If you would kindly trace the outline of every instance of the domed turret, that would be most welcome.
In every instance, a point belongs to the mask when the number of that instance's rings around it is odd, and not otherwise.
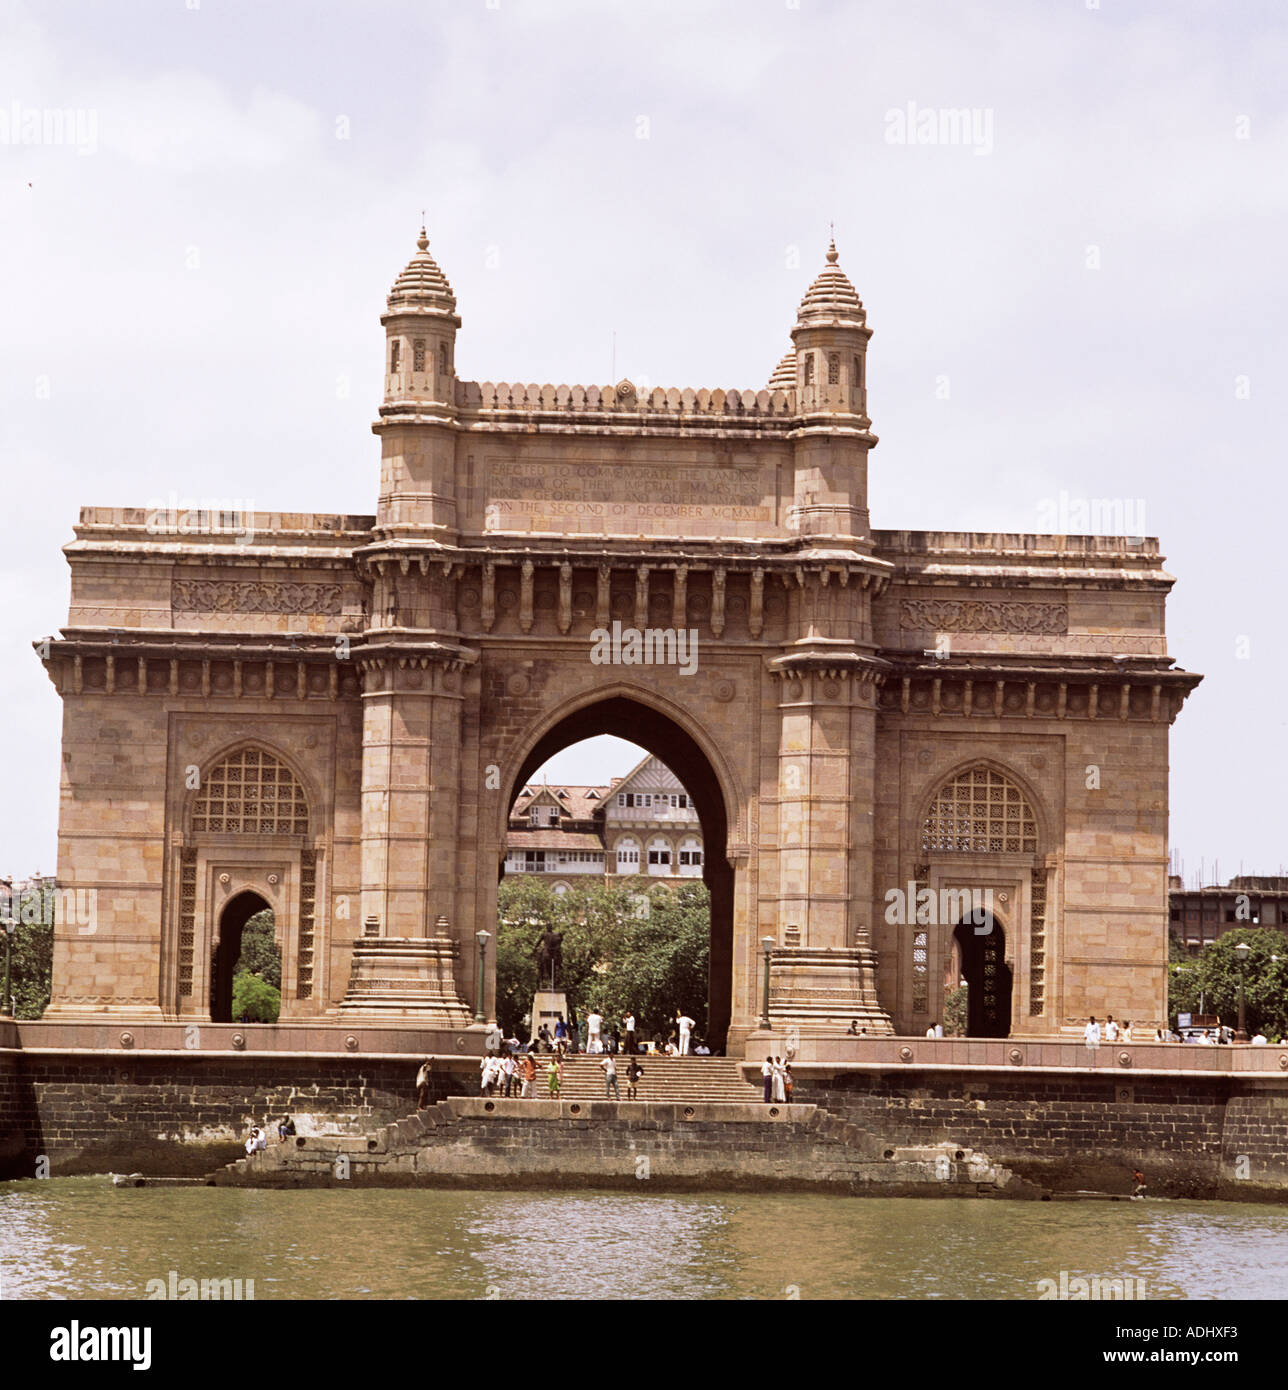
[[[387,312],[380,317],[387,335],[385,403],[405,402],[451,408],[454,394],[454,357],[455,331],[461,324],[451,286],[430,253],[426,229],[422,226],[415,254],[395,281],[387,300]]]
[[[833,240],[826,254],[826,264],[803,297],[791,335],[795,348],[795,378],[798,411],[802,414],[821,413],[857,415],[867,426],[865,371],[866,348],[873,331],[866,326],[866,313],[856,289],[838,265],[838,254]]]

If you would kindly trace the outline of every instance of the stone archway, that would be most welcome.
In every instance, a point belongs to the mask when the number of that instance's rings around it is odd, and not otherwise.
[[[973,913],[959,922],[953,933],[954,959],[960,961],[960,976],[967,981],[967,1035],[973,1037],[1004,1038],[1010,1036],[1013,980],[1012,971],[1006,960],[1005,931],[1000,919],[986,911],[978,921]]]
[[[662,760],[677,775],[694,801],[705,844],[703,875],[711,896],[711,943],[708,989],[708,1035],[713,1044],[723,1048],[732,1016],[733,988],[735,871],[727,855],[729,835],[726,793],[715,767],[694,737],[674,720],[652,706],[626,696],[616,694],[573,710],[545,731],[526,754],[508,790],[507,810],[524,784],[543,763],[572,744],[606,733],[639,745]]]
[[[220,915],[216,943],[212,952],[210,982],[210,1014],[212,1022],[233,1022],[232,1012],[233,978],[235,967],[241,953],[243,931],[248,921],[261,910],[271,910],[271,904],[259,894],[250,890],[244,890],[232,897],[224,907]]]

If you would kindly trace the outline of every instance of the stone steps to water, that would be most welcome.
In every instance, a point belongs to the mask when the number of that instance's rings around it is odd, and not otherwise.
[[[682,1058],[644,1056],[639,1059],[644,1074],[637,1086],[638,1100],[663,1103],[702,1101],[746,1104],[763,1100],[763,1089],[747,1082],[737,1060],[729,1058],[688,1057]],[[565,1058],[561,1098],[565,1100],[600,1100],[605,1098],[605,1075],[600,1066],[601,1056],[581,1054]],[[546,1059],[538,1057],[538,1074],[534,1087],[536,1098],[547,1098]],[[625,1097],[627,1084],[626,1071],[631,1059],[619,1054],[616,1058],[620,1096]]]
[[[469,1097],[447,1099],[367,1135],[307,1136],[234,1162],[210,1177],[214,1185],[283,1186],[356,1184],[425,1185],[525,1184],[542,1187],[625,1186],[638,1191],[644,1179],[677,1190],[825,1189],[858,1195],[965,1196],[1049,1199],[1050,1194],[975,1150],[946,1143],[916,1146],[894,1143],[814,1104],[765,1105],[754,1100],[755,1086],[741,1083],[754,1099],[678,1103],[563,1099],[543,1102]],[[599,1071],[593,1057],[578,1069]]]

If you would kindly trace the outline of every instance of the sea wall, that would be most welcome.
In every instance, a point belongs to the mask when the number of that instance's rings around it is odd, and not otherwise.
[[[901,1143],[934,1143],[949,1139],[985,1150],[997,1161],[1056,1192],[1082,1188],[1120,1192],[1130,1189],[1132,1168],[1143,1170],[1151,1194],[1241,1200],[1288,1200],[1288,1085],[1282,1077],[1238,1075],[1147,1075],[1121,1072],[1096,1075],[1089,1070],[1025,1073],[959,1069],[922,1070],[906,1067],[900,1070],[808,1070],[798,1078],[796,1095]]]
[[[414,1110],[417,1057],[186,1052],[95,1054],[82,1051],[0,1050],[0,1178],[113,1171],[165,1175],[201,1175],[238,1156],[251,1124],[274,1124],[283,1113],[291,1114],[301,1134],[363,1134]],[[477,1074],[477,1060],[439,1058],[430,1091],[434,1098],[460,1093]]]

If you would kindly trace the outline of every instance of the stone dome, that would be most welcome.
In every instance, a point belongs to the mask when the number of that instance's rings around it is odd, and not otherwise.
[[[826,254],[827,264],[812,283],[801,302],[798,313],[798,324],[824,324],[842,320],[865,325],[866,314],[858,293],[838,264],[838,254],[833,239]]]
[[[388,297],[388,305],[391,310],[402,308],[439,308],[453,313],[457,304],[450,285],[428,250],[428,238],[423,225],[417,242],[418,250],[398,277]]]
[[[768,382],[768,388],[771,392],[780,390],[785,391],[794,389],[796,384],[796,355],[794,349],[784,354]]]

